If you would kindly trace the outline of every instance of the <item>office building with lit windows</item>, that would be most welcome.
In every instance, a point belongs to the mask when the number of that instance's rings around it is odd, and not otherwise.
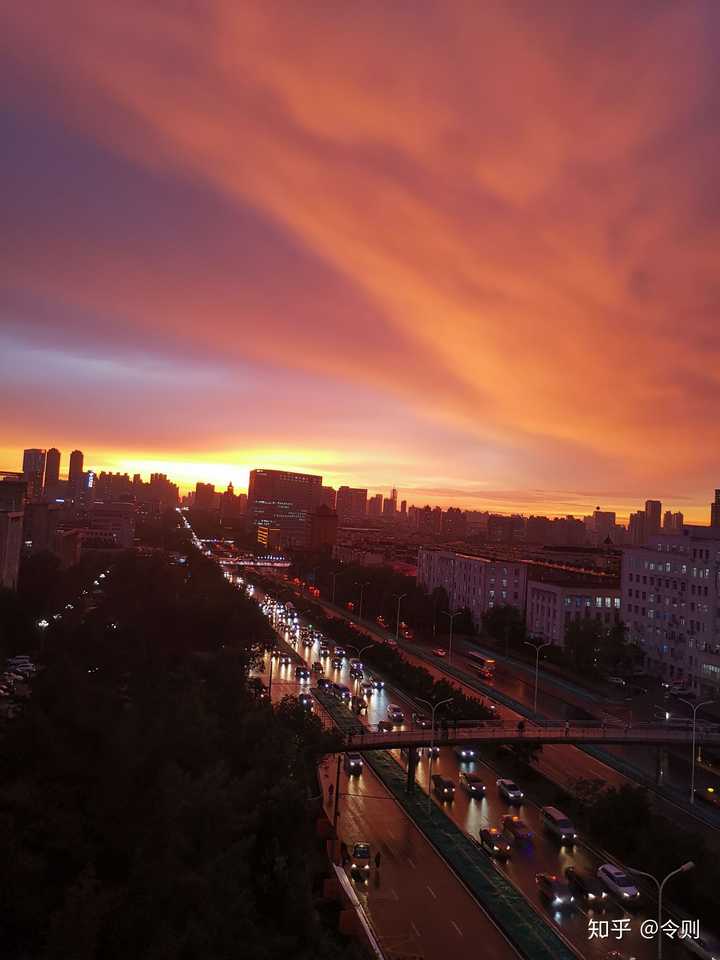
[[[305,546],[308,538],[308,515],[322,503],[322,476],[256,468],[250,472],[249,480],[247,512],[249,521],[256,526],[268,526],[280,531],[280,542],[282,546]]]
[[[651,535],[644,546],[625,548],[623,555],[621,579],[623,618],[630,635],[641,646],[647,670],[656,677],[686,685],[701,695],[720,695],[720,532],[717,528],[685,527],[681,533]]]

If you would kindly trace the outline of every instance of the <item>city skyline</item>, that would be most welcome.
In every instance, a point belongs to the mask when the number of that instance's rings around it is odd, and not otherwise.
[[[1,15],[9,53],[3,64],[2,178],[13,185],[4,212],[8,235],[0,316],[0,374],[3,399],[14,415],[3,431],[0,463],[32,436],[49,435],[56,447],[94,449],[99,469],[169,473],[187,488],[200,479],[243,486],[253,465],[319,472],[333,485],[398,486],[419,501],[565,514],[601,505],[625,516],[649,495],[674,504],[691,520],[702,520],[718,472],[716,258],[718,228],[717,100],[715,54],[720,12],[713,2],[563,5],[551,14],[532,3],[475,8],[462,3],[416,8],[364,4],[347,11],[217,1],[202,9],[98,2],[75,13],[42,1],[31,14],[12,4]]]

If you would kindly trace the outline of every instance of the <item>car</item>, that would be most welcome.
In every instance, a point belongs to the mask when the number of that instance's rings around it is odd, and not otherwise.
[[[292,664],[292,657],[288,654],[280,654],[277,659],[278,664],[281,666],[287,666]]]
[[[305,648],[312,648],[314,645],[314,641],[311,637],[307,637],[302,641]]]
[[[391,721],[387,720],[379,720],[377,726],[378,732],[388,732],[393,730],[394,725]]]
[[[360,842],[353,845],[350,856],[350,874],[353,879],[360,882],[367,882],[370,871],[371,855],[369,843]]]
[[[404,713],[398,705],[394,704],[389,704],[387,708],[387,718],[394,724],[400,724],[404,723],[405,717]]]
[[[331,664],[332,668],[337,669],[342,669],[343,665],[343,660],[339,657],[333,657],[331,660]]]
[[[341,646],[336,645],[334,648],[334,656],[343,659],[346,655],[346,649]]]
[[[364,764],[361,754],[354,752],[352,753],[345,753],[343,764],[345,772],[351,775],[358,775],[362,773]]]
[[[460,762],[470,762],[476,759],[477,752],[474,747],[457,745],[454,749],[455,754]]]
[[[484,783],[479,774],[468,772],[461,772],[459,776],[460,785],[474,798],[483,797],[487,791]]]
[[[374,689],[379,690],[384,689],[385,685],[384,680],[374,676],[370,676],[372,677],[368,677],[368,681],[373,685]]]
[[[326,644],[321,644],[319,651],[320,656],[324,658],[330,656],[331,652],[330,647]]]
[[[599,880],[591,875],[583,873],[573,866],[565,868],[565,878],[576,898],[595,908],[602,906],[607,901],[608,893]]]
[[[352,711],[359,715],[367,711],[368,704],[366,699],[362,696],[357,696],[353,695],[351,699],[351,707]]]
[[[498,859],[508,859],[511,855],[511,842],[507,836],[496,828],[483,828],[479,835],[481,848],[492,856]]]
[[[362,669],[358,667],[351,667],[349,673],[352,678],[356,680],[364,680],[364,673]]]
[[[640,897],[640,892],[635,884],[622,869],[611,863],[605,863],[598,868],[597,873],[598,879],[613,893],[625,902],[630,901],[637,901]]]
[[[342,701],[350,701],[352,696],[350,689],[346,685],[334,683],[333,686],[333,692],[336,698]]]
[[[577,840],[577,836],[574,826],[567,816],[557,808],[553,806],[544,806],[540,812],[540,819],[542,826],[564,845],[572,844]]]
[[[569,907],[574,903],[574,896],[568,884],[559,879],[556,875],[548,873],[538,873],[535,878],[536,884],[541,895],[549,901],[554,908]]]
[[[278,647],[274,647],[270,648],[270,653],[271,659],[277,659],[281,656],[281,652]]]
[[[437,647],[439,648],[434,648],[432,652],[434,656],[441,658],[446,657],[447,651],[443,648]]]
[[[324,677],[320,677],[317,682],[318,689],[323,690],[332,690],[333,686],[333,682],[328,678]]]
[[[411,715],[412,722],[415,727],[422,730],[431,729],[432,725],[431,719],[417,712],[412,712]]]
[[[374,690],[372,683],[366,681],[366,682],[361,683],[360,688],[361,693],[365,696],[370,696],[373,694]]]
[[[393,639],[389,638],[385,640],[386,647],[387,646],[393,648],[397,647],[397,642]]]
[[[695,798],[720,810],[720,792],[715,787],[709,786],[704,789],[696,788],[694,793]]]
[[[310,671],[305,667],[298,666],[295,670],[295,678],[302,683],[310,682]]]
[[[298,704],[307,710],[312,711],[314,708],[313,696],[309,693],[300,693],[298,696]]]
[[[363,665],[361,661],[357,658],[349,658],[349,666],[352,668],[358,668],[363,669]]]
[[[251,693],[259,700],[264,700],[268,699],[269,691],[261,679],[257,677],[252,677],[248,679],[248,687]]]
[[[313,672],[320,673],[324,673],[324,667],[320,661],[314,661],[311,668]]]
[[[514,836],[514,838],[520,841],[524,841],[531,840],[533,836],[533,832],[525,822],[519,817],[515,815],[504,815],[502,819],[503,826],[506,831]]]
[[[524,798],[524,793],[512,780],[501,778],[496,781],[499,793],[507,802],[512,804],[516,803],[521,804]]]
[[[387,623],[384,617],[379,615],[376,619],[376,623],[383,628],[387,629]]]
[[[437,758],[440,754],[440,747],[437,745],[432,745],[425,748],[429,757]]]
[[[453,781],[444,777],[440,774],[434,774],[431,779],[434,793],[444,802],[450,802],[454,799],[455,785]]]

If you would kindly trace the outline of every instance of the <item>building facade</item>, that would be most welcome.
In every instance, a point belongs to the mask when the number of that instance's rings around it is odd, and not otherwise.
[[[29,499],[39,498],[42,494],[44,485],[45,463],[46,455],[45,450],[34,448],[24,450],[22,472],[27,485],[27,495]]]
[[[536,580],[530,579],[527,589],[526,623],[527,631],[538,641],[548,641],[560,646],[564,645],[566,629],[574,620],[591,619],[598,621],[605,629],[620,621],[621,591],[619,586],[590,582],[579,577],[573,582],[563,582],[564,578]]]
[[[305,546],[308,538],[308,515],[322,503],[322,476],[263,469],[257,469],[250,472],[247,511],[250,522],[257,526],[263,525],[279,529],[282,546]]]
[[[515,607],[524,615],[527,589],[527,564],[420,547],[418,555],[417,583],[429,593],[438,588],[444,589],[447,594],[450,610],[469,609],[475,624],[479,626],[483,614],[495,606],[508,605]]]
[[[641,644],[648,672],[663,679],[686,684],[701,694],[720,694],[720,529],[685,527],[681,533],[650,536],[645,545],[624,550],[621,579],[623,618],[632,638]]]

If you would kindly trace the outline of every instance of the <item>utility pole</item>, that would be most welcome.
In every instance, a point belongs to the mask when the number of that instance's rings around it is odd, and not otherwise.
[[[525,644],[530,646],[535,650],[536,654],[535,682],[534,693],[534,712],[537,716],[538,682],[539,684],[539,658],[541,650],[551,645],[550,641],[538,644],[531,641],[524,641]]]
[[[463,612],[460,609],[451,614],[449,611],[443,611],[443,614],[449,617],[450,621],[449,645],[448,656],[448,663],[452,664],[452,649],[453,631],[454,619]]]
[[[333,831],[335,836],[336,852],[336,856],[339,856],[340,845],[338,836],[337,835],[337,826],[339,815],[340,774],[341,760],[341,755],[339,752],[337,756],[335,788],[334,793],[333,824]]]
[[[396,630],[396,637],[395,635],[396,645],[399,641],[399,634],[400,612],[400,606],[401,602],[407,595],[406,593],[399,595],[394,595],[397,600]]]
[[[430,813],[432,809],[432,791],[431,774],[433,759],[433,754],[435,730],[435,713],[438,708],[443,705],[452,702],[453,698],[448,698],[433,705],[432,703],[421,698],[415,698],[417,701],[429,707],[431,711],[431,738],[428,767],[428,812]]]
[[[695,775],[696,753],[696,719],[698,710],[703,707],[717,702],[713,700],[704,701],[695,705],[693,703],[682,698],[677,698],[682,702],[688,706],[692,712],[692,745],[690,795],[690,803],[694,805],[695,799]]]
[[[662,929],[662,908],[663,892],[666,882],[678,874],[687,872],[693,869],[695,865],[693,861],[689,861],[667,875],[661,882],[653,875],[644,871],[628,868],[631,873],[637,874],[645,877],[653,881],[658,890],[658,921],[657,944],[657,954],[658,960],[662,960],[662,943],[664,935]]]

